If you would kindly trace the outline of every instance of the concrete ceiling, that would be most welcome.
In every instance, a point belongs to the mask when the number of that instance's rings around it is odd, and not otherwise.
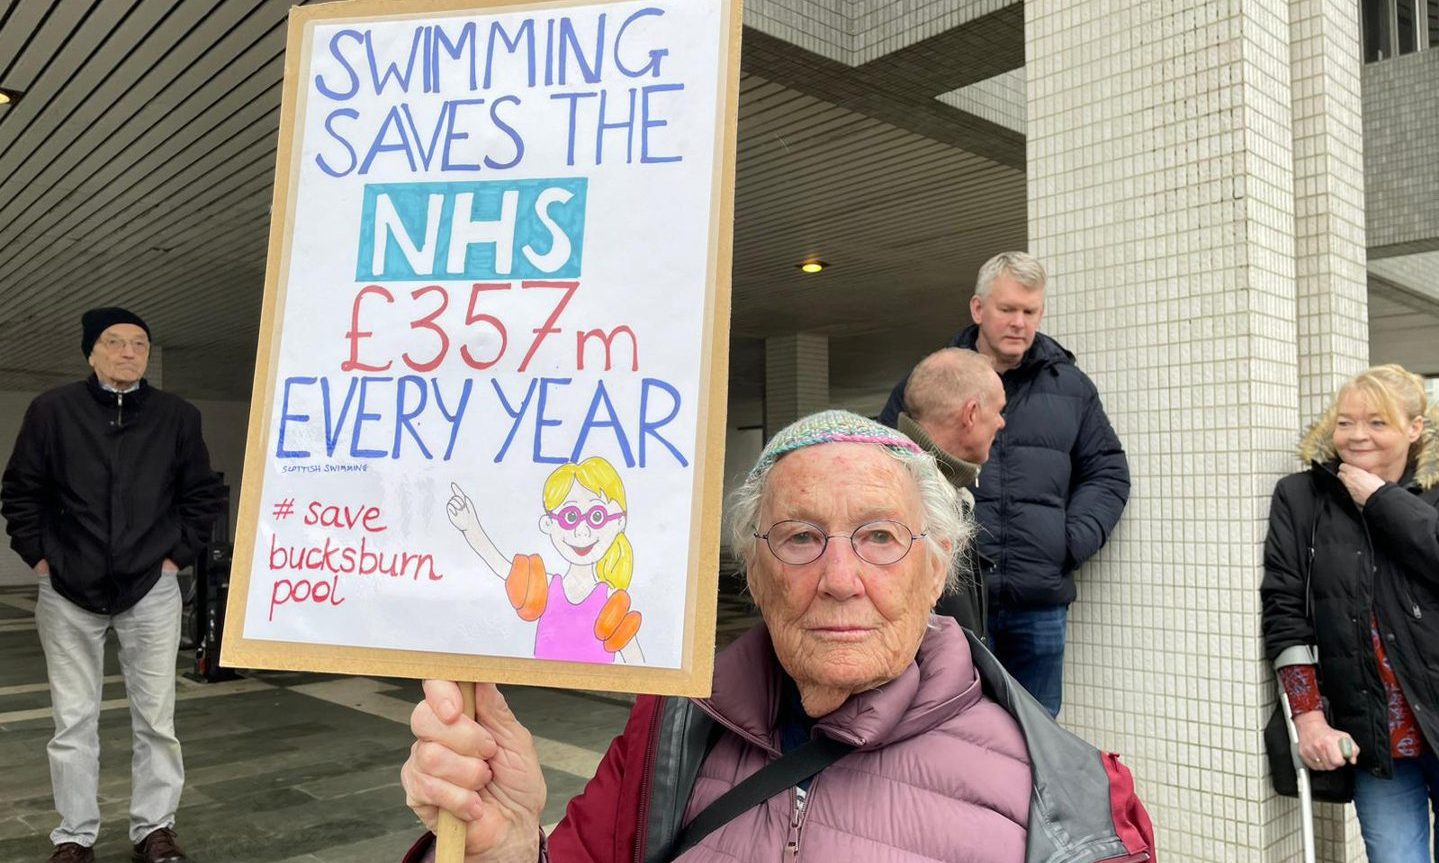
[[[0,86],[24,93],[17,103],[0,110],[0,346],[0,389],[35,390],[72,378],[85,369],[77,345],[79,312],[93,305],[119,303],[143,311],[164,348],[164,385],[192,397],[246,398],[250,387],[264,269],[289,0],[0,0]],[[1023,134],[937,98],[1022,65],[1022,9],[1016,4],[856,67],[820,57],[746,27],[739,127],[735,236],[732,388],[736,394],[757,394],[763,378],[762,337],[801,330],[827,333],[831,339],[831,386],[837,402],[861,403],[885,391],[916,357],[945,341],[966,318],[965,305],[977,266],[996,251],[1027,245]],[[833,265],[818,276],[803,275],[794,265],[813,256]]]
[[[0,0],[0,86],[24,93],[17,103],[0,112],[0,269],[0,388],[30,390],[71,379],[85,368],[76,345],[79,312],[98,304],[121,303],[143,311],[164,348],[164,385],[194,397],[247,397],[257,336],[289,0]],[[932,98],[1022,60],[1022,51],[976,63],[925,63],[925,56],[971,57],[944,34],[860,67],[847,67],[747,29],[741,102],[734,279],[735,389],[755,393],[763,374],[756,339],[799,329],[827,332],[834,340],[836,392],[884,388],[925,348],[947,339],[963,309],[965,288],[981,261],[997,249],[1025,245],[1023,136]],[[815,255],[833,264],[820,276],[804,276],[794,265]],[[1012,33],[1023,21],[1010,11],[986,23]],[[958,149],[951,142],[968,136],[987,157]],[[801,81],[804,92],[773,80],[789,76]]]

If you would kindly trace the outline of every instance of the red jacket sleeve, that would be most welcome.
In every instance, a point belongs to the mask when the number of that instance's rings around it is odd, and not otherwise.
[[[1293,665],[1279,669],[1279,677],[1289,701],[1291,716],[1296,717],[1301,713],[1322,709],[1315,665]]]
[[[1134,780],[1128,769],[1120,763],[1118,755],[1113,753],[1103,753],[1104,765],[1110,781],[1110,801],[1115,832],[1131,857],[1125,859],[1144,859],[1154,863],[1157,859],[1152,823],[1146,810],[1136,793]]]
[[[592,778],[581,793],[570,801],[564,817],[550,834],[548,843],[551,859],[568,863],[628,863],[642,858],[641,821],[650,804],[645,786],[652,765],[653,744],[663,699],[655,696],[639,696],[622,733],[612,742]]]

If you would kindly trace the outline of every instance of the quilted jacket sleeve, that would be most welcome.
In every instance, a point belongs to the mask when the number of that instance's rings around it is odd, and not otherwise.
[[[621,735],[613,740],[591,779],[580,794],[571,800],[564,816],[549,836],[549,853],[552,860],[579,863],[625,863],[639,859],[641,818],[649,803],[644,786],[654,729],[662,699],[654,696],[639,696]]]
[[[1432,587],[1439,588],[1439,509],[1425,497],[1433,497],[1433,492],[1422,497],[1391,483],[1387,483],[1370,497],[1366,505],[1366,521],[1375,535],[1375,541],[1412,579],[1427,583]]]
[[[1072,468],[1072,488],[1066,509],[1065,524],[1068,570],[1080,566],[1102,548],[1122,516],[1129,495],[1130,481],[1128,462],[1121,443],[1105,413],[1096,389],[1087,381],[1089,388],[1074,449],[1071,454]]]
[[[1295,499],[1300,490],[1309,491],[1310,485],[1306,478],[1296,482],[1293,476],[1280,481],[1272,496],[1267,537],[1264,552],[1264,574],[1261,584],[1262,625],[1267,657],[1271,662],[1288,647],[1316,644],[1312,625],[1307,616],[1304,578],[1306,549],[1296,526],[1297,521],[1310,521],[1296,514],[1296,506],[1303,503]]]

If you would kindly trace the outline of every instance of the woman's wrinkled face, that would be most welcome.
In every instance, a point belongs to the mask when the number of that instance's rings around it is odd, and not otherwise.
[[[627,519],[617,503],[613,502],[575,482],[560,507],[540,517],[540,529],[549,536],[555,548],[568,563],[576,565],[593,565],[598,561],[624,529]]]
[[[900,463],[873,444],[831,443],[807,447],[784,456],[770,470],[761,504],[757,532],[764,534],[778,521],[799,520],[815,524],[824,534],[835,534],[817,561],[793,566],[777,559],[763,540],[758,540],[748,570],[749,586],[768,628],[780,663],[803,689],[807,684],[860,692],[895,678],[914,660],[933,607],[944,586],[945,564],[924,539],[917,539],[907,555],[896,563],[881,567],[858,558],[847,536],[858,527],[877,520],[893,520],[921,534],[926,528],[918,486]]]
[[[1406,465],[1410,445],[1419,438],[1422,428],[1422,419],[1417,417],[1404,426],[1394,426],[1364,393],[1350,390],[1341,397],[1333,440],[1337,454],[1343,462],[1368,471],[1389,481],[1397,481],[1402,475]]]

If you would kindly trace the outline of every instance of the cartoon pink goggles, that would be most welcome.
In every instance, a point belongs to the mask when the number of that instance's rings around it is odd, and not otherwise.
[[[565,530],[575,529],[583,520],[592,528],[596,529],[625,516],[624,512],[609,513],[603,505],[595,505],[586,511],[581,509],[578,505],[571,504],[556,511],[548,511],[548,515],[556,519]]]

